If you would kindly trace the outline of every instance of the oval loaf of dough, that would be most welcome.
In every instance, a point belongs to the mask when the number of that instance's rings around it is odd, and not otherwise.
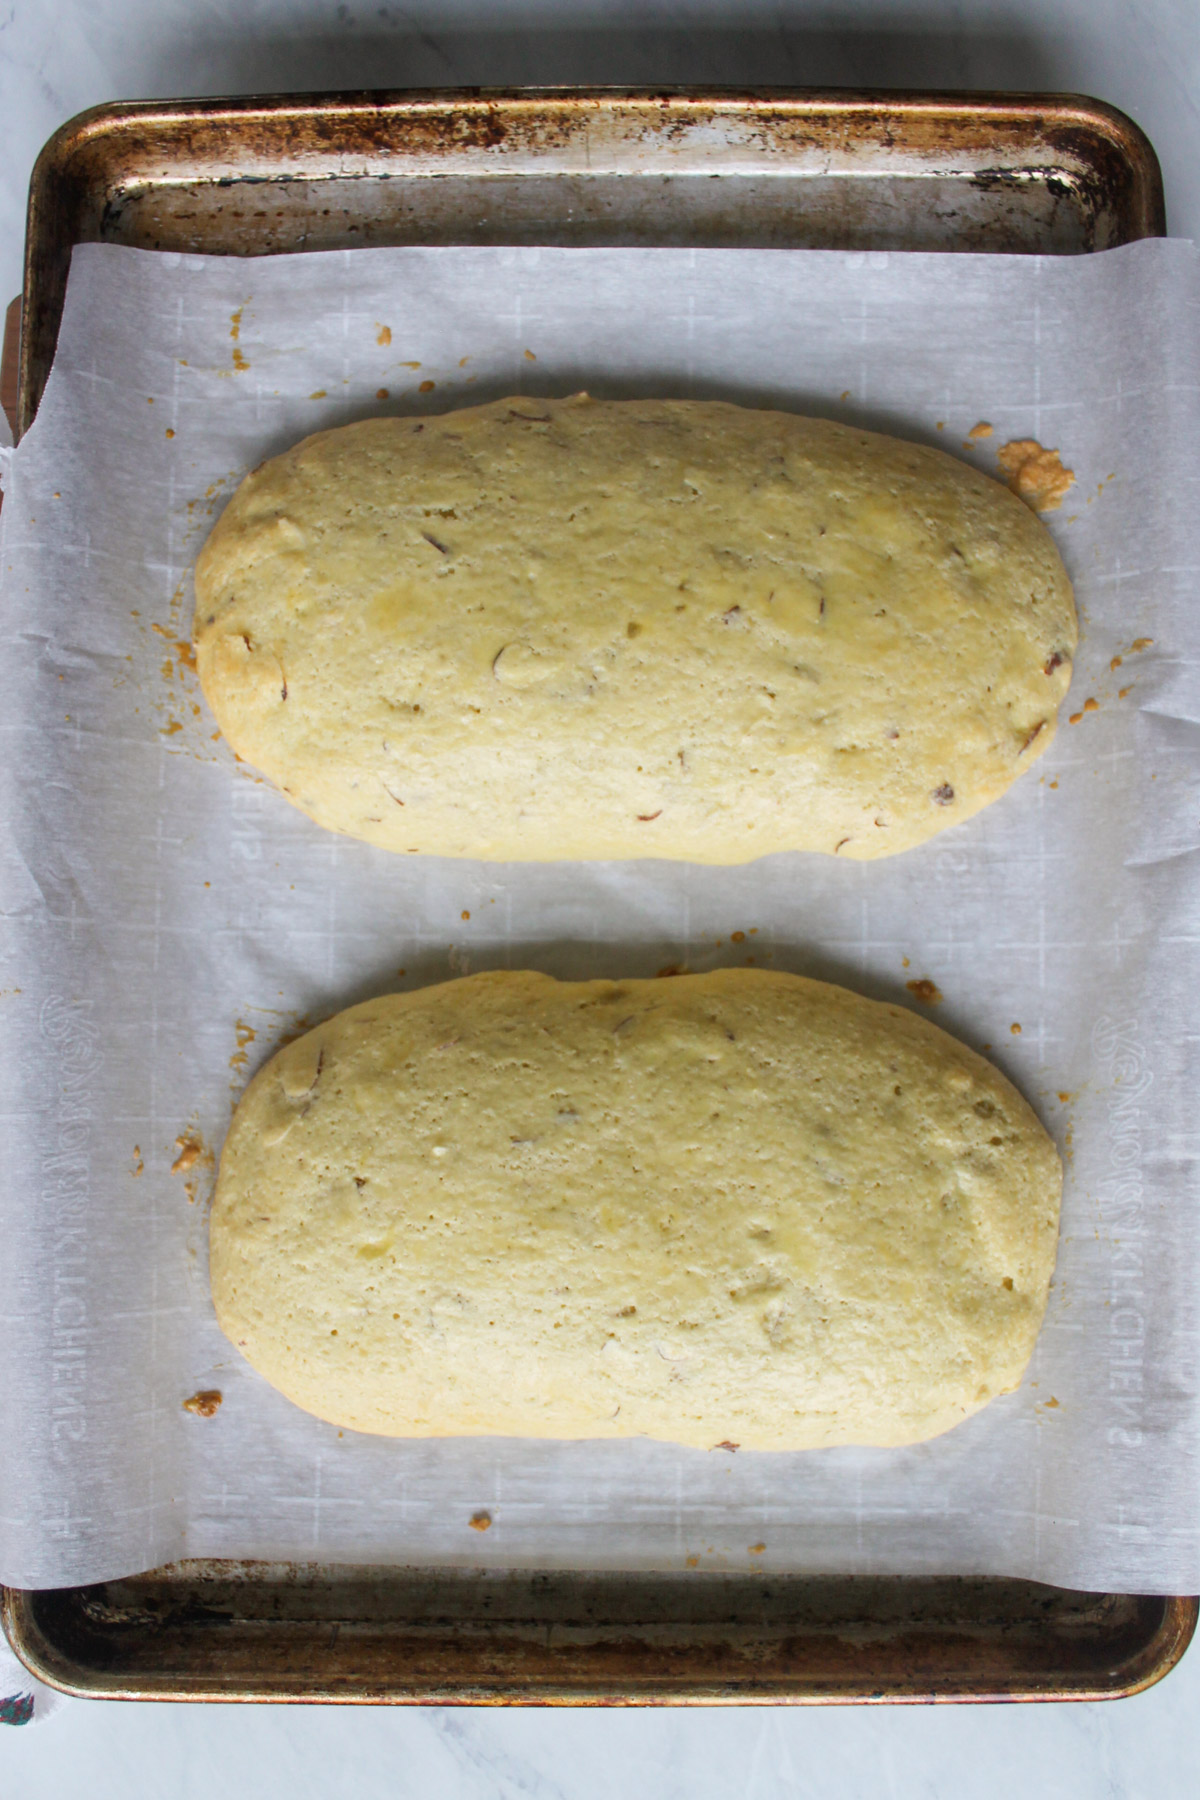
[[[536,973],[486,973],[352,1007],[281,1051],[257,1074],[238,1107],[222,1156],[211,1226],[211,1278],[219,1323],[259,1372],[300,1406],[342,1426],[391,1435],[495,1434],[560,1438],[646,1436],[693,1445],[785,1450],[838,1444],[901,1445],[937,1435],[1019,1384],[1039,1329],[1055,1257],[1062,1168],[1048,1135],[1009,1081],[977,1055],[911,1012],[796,976],[741,969],[669,979],[562,983]]]
[[[1048,531],[1005,487],[942,452],[831,422],[707,401],[592,401],[513,399],[424,419],[378,418],[315,435],[246,476],[212,533],[196,565],[196,652],[202,686],[228,743],[320,824],[395,851],[508,860],[662,857],[726,864],[795,848],[869,859],[911,847],[994,801],[1048,747],[1069,681],[1077,630],[1071,587]]]

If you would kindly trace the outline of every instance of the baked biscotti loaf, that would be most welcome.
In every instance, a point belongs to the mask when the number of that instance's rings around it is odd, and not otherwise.
[[[940,1434],[1020,1382],[1043,1316],[1056,1248],[1062,1167],[1032,1109],[994,1067],[923,1019],[828,984],[741,968],[672,979],[562,983],[535,973],[486,973],[352,1007],[281,1051],[257,1074],[238,1106],[221,1159],[211,1226],[211,1286],[221,1327],[262,1375],[301,1407],[347,1428],[393,1435],[497,1434],[562,1438],[647,1436],[695,1446],[782,1450],[841,1444],[902,1445]]]
[[[727,864],[793,848],[871,859],[918,844],[998,798],[1048,747],[1069,681],[1077,630],[1071,586],[1048,531],[1009,490],[945,453],[826,421],[708,401],[593,401],[582,395],[562,402],[514,398],[426,419],[376,418],[311,437],[247,475],[212,532],[196,566],[195,646],[202,687],[229,744],[318,823],[395,851],[505,860],[664,857]]]

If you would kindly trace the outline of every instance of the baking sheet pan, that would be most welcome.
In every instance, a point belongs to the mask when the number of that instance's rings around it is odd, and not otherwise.
[[[1007,1580],[750,1577],[739,1575],[589,1575],[191,1562],[93,1588],[7,1593],[3,1618],[16,1647],[42,1680],[85,1697],[178,1700],[465,1704],[716,1704],[1101,1699],[1134,1693],[1162,1677],[1184,1652],[1195,1625],[1195,1602],[1171,1598],[1087,1594]]]
[[[1128,122],[1092,102],[878,96],[444,95],[108,108],[60,132],[39,163],[31,203],[19,422],[29,424],[50,363],[71,243],[97,240],[240,254],[363,243],[509,241],[761,244],[1085,252],[1162,231],[1161,191],[1152,152]],[[101,1589],[7,1596],[6,1621],[19,1648],[52,1680],[80,1691],[220,1698],[832,1698],[1087,1694],[1130,1690],[1166,1671],[1195,1626],[1194,1602],[1069,1595],[1023,1582],[842,1582],[724,1577],[688,1588],[643,1576],[514,1577],[498,1620],[496,1577],[219,1565],[181,1567]],[[280,1654],[266,1692],[224,1651],[216,1672],[201,1628],[262,1643],[271,1617]],[[862,1640],[853,1677],[833,1648],[849,1634]],[[594,1628],[592,1649],[566,1651],[573,1630]],[[382,1665],[365,1647],[381,1633],[393,1646]],[[546,1642],[536,1670],[525,1647],[530,1633]],[[430,1607],[441,1650],[432,1655]]]
[[[702,92],[615,90],[390,93],[135,103],[95,108],[67,124],[48,142],[33,172],[28,216],[19,429],[28,429],[50,370],[72,245],[99,241],[156,249],[247,255],[409,243],[608,244],[1087,253],[1166,233],[1161,177],[1152,147],[1136,125],[1113,108],[1082,97],[715,89]]]

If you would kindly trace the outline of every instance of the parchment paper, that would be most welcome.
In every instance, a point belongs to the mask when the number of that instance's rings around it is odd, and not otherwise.
[[[459,1563],[1008,1573],[1097,1589],[1195,1591],[1200,1585],[1196,1500],[1196,998],[1200,990],[1200,700],[1193,593],[1200,556],[1200,266],[1192,245],[1151,242],[1077,260],[763,251],[406,249],[233,261],[89,246],[75,253],[56,363],[35,425],[9,461],[0,532],[0,1056],[3,1069],[0,1578],[34,1587],[114,1576],[185,1554]],[[1029,1096],[1068,1157],[1061,1254],[1045,1326],[1025,1386],[942,1439],[901,1452],[701,1453],[648,1442],[385,1441],[343,1433],[295,1410],[247,1367],[215,1327],[205,1276],[208,1157],[173,1175],[181,1134],[216,1152],[245,1079],[290,1030],[376,992],[495,965],[617,976],[750,958],[916,1005],[905,984],[928,977],[944,993],[936,1021],[992,1056]],[[818,412],[927,441],[993,470],[996,445],[1027,436],[1060,449],[1077,482],[1050,524],[1077,584],[1084,639],[1058,742],[1003,801],[921,849],[873,866],[791,854],[732,871],[667,864],[496,866],[394,857],[318,830],[219,743],[188,663],[191,560],[243,471],[308,432],[377,411],[430,412],[511,391],[559,394],[583,388],[598,394],[712,395]],[[211,1419],[181,1405],[205,1388],[224,1395]]]

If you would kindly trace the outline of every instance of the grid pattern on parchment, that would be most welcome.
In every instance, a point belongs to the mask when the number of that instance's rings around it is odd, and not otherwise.
[[[1197,1144],[1181,1101],[1197,1059],[1186,1011],[1199,941],[1185,881],[1197,845],[1196,684],[1186,610],[1200,555],[1180,476],[1197,412],[1193,251],[1146,244],[1079,262],[758,252],[466,250],[364,252],[247,263],[90,248],[77,256],[52,384],[13,475],[4,517],[3,750],[8,791],[0,977],[0,1040],[23,1072],[4,1111],[21,1190],[57,1194],[45,1147],[87,1128],[86,1279],[41,1216],[16,1220],[29,1279],[0,1323],[24,1388],[25,1474],[4,1487],[9,1576],[33,1584],[120,1572],[180,1553],[591,1565],[739,1566],[752,1554],[775,1569],[999,1571],[1100,1587],[1194,1587],[1195,1542],[1178,1503],[1194,1433],[1188,1270],[1196,1238],[1186,1176]],[[204,1269],[205,1161],[171,1175],[181,1136],[217,1147],[246,1076],[295,1025],[375,992],[485,967],[530,964],[560,975],[647,974],[676,961],[698,969],[748,957],[905,1002],[907,979],[931,976],[945,995],[938,1022],[995,1057],[1026,1092],[1069,1155],[1063,1246],[1047,1322],[1025,1387],[943,1440],[905,1452],[708,1456],[655,1444],[389,1443],[343,1435],[297,1412],[242,1365],[211,1319]],[[868,866],[789,856],[730,871],[658,863],[505,867],[389,857],[315,829],[216,743],[187,662],[190,562],[242,470],[307,432],[382,408],[418,413],[510,391],[558,393],[699,393],[812,410],[941,445],[990,468],[996,444],[1027,435],[1061,448],[1077,482],[1052,526],[1078,586],[1085,635],[1069,709],[1099,700],[1004,802],[911,855]],[[87,1306],[77,1343],[45,1317],[45,1291]],[[214,1420],[184,1414],[181,1399],[210,1386],[225,1394]],[[1179,306],[1187,332],[1146,309],[1147,290]],[[71,1438],[71,1396],[81,1397],[88,1432]],[[69,1116],[84,1062],[87,1120]],[[65,1456],[39,1449],[57,1416]]]

